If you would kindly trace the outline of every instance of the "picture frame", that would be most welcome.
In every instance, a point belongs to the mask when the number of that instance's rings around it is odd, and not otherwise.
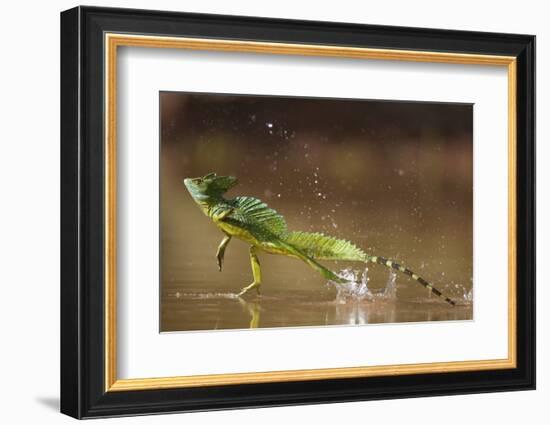
[[[61,412],[76,418],[83,418],[367,400],[535,389],[535,36],[427,29],[123,9],[77,7],[61,13],[61,393]],[[117,373],[117,343],[120,339],[120,330],[117,326],[117,260],[121,254],[117,249],[117,201],[123,188],[117,187],[117,123],[122,114],[116,94],[121,83],[117,55],[121,47],[224,52],[228,54],[257,54],[277,56],[390,61],[400,64],[408,63],[478,65],[503,68],[507,79],[507,181],[498,181],[507,195],[507,209],[499,213],[507,222],[507,282],[499,282],[506,286],[507,320],[505,324],[508,355],[504,358],[346,367],[285,370],[121,379]]]

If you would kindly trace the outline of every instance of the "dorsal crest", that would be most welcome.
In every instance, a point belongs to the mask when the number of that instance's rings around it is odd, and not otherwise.
[[[233,200],[238,210],[239,219],[248,224],[258,226],[264,228],[274,235],[281,236],[287,233],[287,226],[283,217],[265,203],[254,197],[238,197]]]
[[[312,233],[298,231],[289,233],[284,241],[299,249],[312,258],[319,260],[337,260],[360,261],[365,261],[367,257],[365,252],[347,240],[339,239],[319,233]]]

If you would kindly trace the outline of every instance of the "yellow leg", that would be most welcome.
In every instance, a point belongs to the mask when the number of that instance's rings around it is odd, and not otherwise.
[[[238,296],[242,296],[252,289],[256,288],[258,295],[260,294],[261,278],[261,273],[260,264],[257,255],[257,246],[251,246],[250,251],[250,257],[253,275],[254,281],[249,285],[245,287],[239,292]]]
[[[319,263],[312,258],[297,250],[291,245],[286,245],[285,247],[287,251],[308,264],[311,267],[322,275],[322,276],[331,281],[339,283],[344,283],[348,282],[347,280],[338,276],[333,272],[329,270]]]
[[[218,247],[218,249],[216,255],[218,267],[220,272],[222,271],[222,265],[223,263],[225,250],[227,246],[231,239],[231,235],[226,235]]]

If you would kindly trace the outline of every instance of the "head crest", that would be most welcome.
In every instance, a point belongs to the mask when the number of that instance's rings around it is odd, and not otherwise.
[[[196,198],[203,198],[217,196],[221,195],[237,184],[237,179],[232,176],[219,176],[215,173],[210,173],[202,177],[192,178],[186,178],[184,182],[191,195]]]

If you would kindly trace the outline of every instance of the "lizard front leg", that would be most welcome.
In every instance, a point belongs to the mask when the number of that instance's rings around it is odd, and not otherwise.
[[[252,289],[256,288],[258,295],[260,294],[261,278],[261,270],[259,260],[257,254],[258,248],[254,245],[250,247],[250,257],[253,275],[254,281],[249,285],[243,288],[238,294],[238,296],[242,296]]]
[[[225,236],[218,247],[216,255],[218,267],[220,272],[222,271],[222,266],[224,258],[225,250],[227,246],[231,239],[231,236],[226,234]]]

